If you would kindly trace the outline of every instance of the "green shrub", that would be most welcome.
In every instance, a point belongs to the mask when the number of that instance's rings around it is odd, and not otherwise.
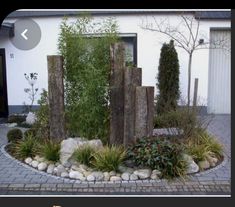
[[[30,136],[25,137],[25,139],[20,140],[14,144],[13,143],[14,154],[17,158],[22,159],[24,159],[28,157],[32,157],[35,156],[38,151],[39,147],[39,145],[37,139],[34,137],[30,135]]]
[[[204,160],[205,160],[208,155],[212,154],[218,158],[221,158],[223,155],[223,147],[219,142],[219,141],[215,139],[216,138],[210,135],[204,130],[198,130],[197,134],[196,134],[192,137],[186,141],[185,147],[188,153],[189,154],[193,157],[196,162],[198,162]]]
[[[111,18],[97,22],[87,16],[79,16],[75,22],[71,24],[65,20],[62,23],[60,27],[59,50],[64,59],[64,75],[66,111],[67,127],[70,136],[82,136],[89,139],[98,138],[102,139],[103,143],[107,142],[109,127],[109,99],[110,101],[109,92],[110,62],[110,44],[116,42],[118,38],[117,33],[117,26],[115,21]],[[88,32],[99,36],[99,38],[86,36]]]
[[[52,141],[46,141],[41,147],[40,154],[49,161],[55,162],[59,161],[60,157],[60,144]]]
[[[10,115],[8,118],[7,122],[10,123],[15,123],[19,124],[25,121],[26,121],[26,117],[21,115]]]
[[[180,145],[173,144],[166,140],[158,138],[141,138],[143,139],[138,139],[135,145],[129,147],[127,152],[128,158],[134,161],[137,166],[143,166],[148,167],[152,169],[156,169],[160,170],[163,178],[173,178],[179,176],[184,176],[186,171],[187,165],[182,156],[183,149]]]
[[[21,130],[19,129],[13,129],[9,130],[7,134],[8,142],[15,142],[22,139],[23,138],[23,134]]]
[[[126,153],[122,147],[110,146],[112,147],[105,146],[107,147],[105,147],[94,154],[94,161],[92,162],[95,168],[102,171],[118,171],[118,167],[123,161],[125,159]]]
[[[40,105],[39,109],[36,112],[36,116],[37,118],[35,123],[32,128],[38,133],[36,135],[39,139],[44,140],[46,139],[49,140],[49,114],[48,93],[44,88],[43,91],[39,100],[38,99],[38,104]]]
[[[179,64],[177,51],[175,49],[173,40],[171,40],[169,44],[164,43],[161,49],[161,51],[159,63],[157,81],[158,81],[157,86],[159,90],[159,94],[157,98],[157,113],[160,114],[164,113],[170,110],[175,110],[177,106],[177,102],[179,98],[180,93],[179,88]]]
[[[76,161],[82,164],[84,164],[88,166],[90,166],[93,159],[94,159],[94,155],[95,151],[94,148],[91,147],[87,145],[88,146],[85,146],[81,147],[74,152],[73,156]]]
[[[36,137],[37,131],[33,128],[31,128],[27,130],[24,132],[24,137],[26,137],[31,136]]]

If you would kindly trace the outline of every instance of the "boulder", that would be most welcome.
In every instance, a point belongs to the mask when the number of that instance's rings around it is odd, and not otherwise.
[[[138,180],[138,176],[134,174],[131,174],[130,176],[130,180],[133,181]]]
[[[186,174],[190,174],[195,173],[199,171],[199,166],[196,164],[191,156],[187,154],[183,154],[183,158],[186,162],[188,167],[187,168]]]
[[[61,142],[60,157],[60,162],[64,165],[71,157],[75,150],[76,150],[81,147],[85,145],[88,145],[92,147],[93,148],[97,149],[97,150],[103,147],[101,140],[97,139],[91,140],[90,141],[82,138],[70,138],[66,139]]]
[[[30,157],[29,157],[25,159],[25,163],[28,164],[30,164],[32,162],[32,158]]]
[[[130,181],[130,173],[128,172],[124,172],[124,174],[123,172],[121,176],[122,180],[128,181],[129,179]]]
[[[26,124],[33,125],[36,121],[36,116],[33,112],[29,112],[26,118]]]
[[[69,177],[73,179],[77,179],[83,181],[87,180],[86,179],[83,174],[77,171],[70,171],[69,176]]]
[[[149,178],[151,174],[151,170],[149,169],[141,169],[134,171],[135,176],[136,175],[141,179],[145,179]]]
[[[111,176],[110,179],[110,181],[121,181],[123,179],[121,177],[115,176]]]
[[[200,169],[204,170],[209,168],[210,167],[210,163],[206,160],[198,162],[198,165]]]
[[[118,170],[122,173],[126,172],[130,173],[130,174],[134,172],[134,169],[132,168],[121,165],[118,167]]]
[[[31,162],[31,166],[35,168],[37,168],[39,163],[38,161],[34,160]]]
[[[54,170],[55,166],[54,164],[49,164],[47,169],[47,173],[52,174]]]
[[[47,168],[47,164],[43,162],[41,162],[38,166],[38,170],[41,171],[45,171]]]

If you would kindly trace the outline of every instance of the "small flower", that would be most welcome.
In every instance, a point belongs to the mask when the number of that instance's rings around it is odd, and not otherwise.
[[[31,90],[29,88],[25,88],[24,91],[25,92],[27,93]]]

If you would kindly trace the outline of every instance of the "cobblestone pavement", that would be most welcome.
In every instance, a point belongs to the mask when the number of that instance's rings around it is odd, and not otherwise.
[[[0,195],[19,195],[30,194],[43,195],[56,194],[61,195],[65,194],[76,195],[90,194],[111,195],[115,194],[120,195],[124,194],[127,195],[135,194],[152,195],[167,195],[171,194],[186,195],[230,195],[231,191],[230,182],[231,184],[231,139],[231,115],[216,115],[208,127],[208,131],[216,136],[223,144],[225,148],[225,159],[220,165],[210,170],[197,174],[189,176],[183,180],[177,179],[173,181],[161,180],[157,181],[151,180],[134,181],[112,182],[83,182],[56,177],[36,170],[10,157],[5,151],[4,146],[7,142],[6,137],[7,131],[10,129],[0,124],[0,145],[1,149],[0,154]]]

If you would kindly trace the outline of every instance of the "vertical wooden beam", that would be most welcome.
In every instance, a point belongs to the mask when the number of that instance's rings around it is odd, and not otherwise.
[[[124,146],[126,147],[130,144],[135,140],[134,136],[135,122],[135,92],[136,86],[141,86],[142,78],[142,69],[140,68],[126,68],[124,74]]]
[[[135,116],[135,137],[136,139],[144,137],[148,137],[152,136],[153,128],[154,107],[154,87],[148,87],[138,86],[140,87],[136,87],[136,91],[135,108],[136,109]]]
[[[47,56],[48,68],[48,85],[49,107],[49,114],[50,134],[50,138],[59,141],[63,140],[66,136],[65,129],[64,105],[64,94],[63,73],[63,61],[62,56],[58,56],[55,55],[51,56]]]
[[[110,81],[110,136],[109,143],[112,144],[123,144],[124,124],[124,70],[125,64],[124,55],[125,49],[123,43],[115,43],[117,44],[112,44],[110,47],[111,66]]]
[[[194,85],[194,90],[193,103],[193,107],[196,107],[197,103],[197,99],[198,89],[198,78],[195,78]]]

